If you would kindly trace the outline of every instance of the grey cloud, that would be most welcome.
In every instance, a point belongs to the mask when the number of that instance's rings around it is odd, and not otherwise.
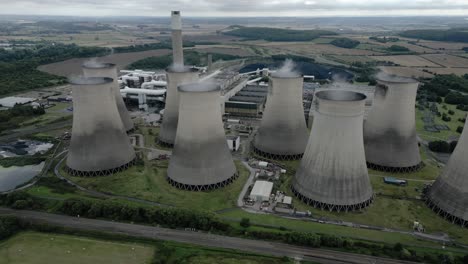
[[[360,10],[367,11],[379,10],[383,11],[394,10],[408,11],[417,14],[421,10],[459,11],[468,9],[468,0],[462,0],[338,0],[241,0],[230,1],[218,0],[173,0],[169,1],[159,0],[135,0],[131,1],[125,0],[18,0],[14,1],[0,0],[0,13],[52,14],[69,14],[74,12],[78,15],[94,15],[98,14],[109,15],[152,15],[157,16],[166,15],[171,10],[181,10],[188,15],[207,14],[212,16],[233,14],[238,15],[256,13],[273,16],[280,13],[289,12],[299,12],[304,13],[318,11],[335,11],[340,12]]]

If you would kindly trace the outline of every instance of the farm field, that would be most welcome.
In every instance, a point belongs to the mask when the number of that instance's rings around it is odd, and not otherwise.
[[[359,49],[349,49],[337,47],[330,44],[316,44],[312,42],[304,42],[300,43],[294,42],[269,42],[271,43],[262,44],[262,46],[269,47],[275,47],[284,50],[306,54],[315,54],[338,55],[381,55],[384,53],[372,51]]]
[[[464,76],[462,75],[468,74],[468,67],[466,68],[429,68],[425,70],[427,70],[431,73],[438,74],[454,74],[460,76]],[[420,70],[422,70],[421,68]]]
[[[375,61],[372,57],[368,56],[357,56],[339,55],[330,55],[326,57],[328,57],[331,59],[347,64],[351,64],[355,62],[367,63],[368,62],[373,62]]]
[[[98,60],[116,64],[118,69],[122,69],[126,66],[134,62],[148,57],[155,56],[162,56],[170,54],[171,51],[166,49],[162,49],[160,50],[153,50],[140,52],[128,53],[119,53],[105,56],[98,59]],[[39,66],[38,69],[45,72],[53,74],[67,77],[71,75],[78,75],[82,72],[81,65],[87,61],[91,58],[80,58],[78,59],[72,59],[60,62],[44,65]]]
[[[440,67],[440,65],[434,63],[420,56],[416,55],[395,55],[391,56],[371,56],[371,58],[380,61],[390,61],[401,66],[414,67]]]
[[[0,242],[0,262],[12,264],[39,264],[62,263],[76,264],[89,263],[109,263],[124,264],[128,263],[141,264],[149,263],[153,255],[154,249],[150,246],[140,244],[132,243],[113,242],[66,235],[38,233],[34,232],[25,232],[17,235],[4,242]]]
[[[454,42],[450,42],[434,41],[420,40],[418,43],[419,45],[431,48],[431,49],[438,50],[442,49],[446,52],[462,52],[461,48],[466,47],[468,46],[468,44],[466,43]]]
[[[451,55],[443,54],[427,54],[425,55],[421,55],[422,57],[435,63],[447,67],[461,67],[468,68],[468,59],[463,58]]]

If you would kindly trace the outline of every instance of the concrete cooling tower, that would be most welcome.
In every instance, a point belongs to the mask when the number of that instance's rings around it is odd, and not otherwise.
[[[226,186],[234,181],[238,175],[232,156],[228,147],[223,126],[220,102],[220,89],[218,85],[212,84],[197,83],[179,86],[180,96],[179,122],[177,132],[174,148],[170,161],[168,171],[168,181],[175,187],[186,190],[201,191],[205,191]]]
[[[468,228],[468,154],[468,123],[466,123],[463,132],[455,150],[442,173],[426,193],[426,201],[430,208],[437,213],[452,222]]]
[[[303,81],[303,77],[296,75],[282,76],[274,72],[270,78],[270,85],[266,104],[261,123],[253,143],[253,148],[254,152],[261,156],[268,158],[282,160],[292,160],[301,158],[307,142],[308,136],[308,132],[304,115],[304,111],[302,99]]]
[[[183,66],[184,64],[183,48],[182,29],[182,24],[180,11],[172,11],[171,20],[172,35],[172,39],[173,61],[174,65],[179,65]]]
[[[369,205],[373,199],[373,193],[368,174],[365,158],[363,138],[363,125],[364,107],[366,98],[364,94],[348,91],[327,90],[316,93],[317,103],[313,126],[305,153],[292,183],[293,193],[304,202],[314,207],[332,211],[344,211],[359,210]]]
[[[163,119],[159,136],[159,143],[164,146],[171,147],[174,145],[178,123],[179,115],[179,92],[176,88],[180,85],[197,82],[198,80],[198,73],[196,69],[185,68],[180,71],[175,71],[180,69],[174,69],[170,68],[166,70],[167,78],[167,83],[166,102]]]
[[[364,123],[364,139],[367,163],[369,168],[377,170],[396,173],[413,172],[418,170],[424,165],[421,161],[416,133],[415,116],[415,101],[419,83],[413,79],[400,77],[382,76],[377,79],[378,83],[375,92],[374,102],[367,119]]]
[[[119,114],[124,126],[126,132],[130,131],[134,129],[134,125],[131,119],[122,97],[120,93],[118,82],[118,78],[117,69],[115,64],[107,63],[103,63],[89,62],[82,65],[83,71],[84,76],[88,78],[89,77],[105,77],[113,79],[113,91]]]
[[[117,108],[114,92],[114,81],[110,78],[83,78],[71,80],[73,96],[73,120],[72,135],[66,164],[68,168],[69,173],[74,176],[98,176],[116,173],[126,169],[133,164],[135,157],[135,152],[126,133]]]

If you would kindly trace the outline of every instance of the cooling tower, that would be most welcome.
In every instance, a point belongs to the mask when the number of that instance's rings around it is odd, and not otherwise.
[[[302,157],[307,142],[308,132],[304,116],[304,111],[302,99],[303,82],[303,78],[299,76],[291,76],[285,77],[272,74],[270,81],[269,91],[267,96],[267,100],[261,123],[253,143],[253,148],[254,152],[267,158],[286,160],[298,159]]]
[[[430,188],[426,194],[426,201],[433,210],[448,220],[466,227],[468,227],[468,154],[468,123],[466,123],[462,134],[455,149],[442,173]]]
[[[176,71],[170,68],[166,70],[167,78],[167,83],[166,102],[163,120],[160,131],[159,136],[159,143],[164,146],[171,147],[174,145],[178,123],[179,115],[179,93],[177,87],[180,85],[196,82],[198,81],[198,73],[196,69],[185,68],[181,71]]]
[[[220,102],[220,90],[219,85],[198,83],[179,86],[180,96],[179,122],[177,132],[174,148],[170,161],[168,171],[168,181],[174,186],[181,189],[197,191],[204,191],[226,186],[232,182],[237,178],[238,174],[229,149],[227,143],[223,126]]]
[[[419,170],[422,166],[417,139],[415,121],[415,101],[419,83],[415,79],[397,77],[397,78],[386,76],[377,78],[378,83],[375,92],[374,102],[367,119],[364,123],[364,139],[367,163],[369,168],[382,171],[393,172],[413,172]]]
[[[307,147],[292,184],[293,193],[304,202],[315,207],[332,211],[342,211],[359,210],[367,206],[372,202],[373,194],[366,165],[363,138],[363,124],[364,108],[366,96],[364,94],[348,91],[329,90],[316,93],[317,102],[313,125]]]
[[[172,37],[173,62],[174,65],[179,65],[183,66],[184,64],[183,48],[182,29],[182,25],[180,11],[172,11],[171,19]]]
[[[131,119],[122,97],[120,93],[120,89],[118,83],[118,78],[117,69],[115,64],[105,63],[86,63],[82,66],[83,72],[85,77],[105,77],[114,79],[113,87],[113,91],[115,98],[119,114],[124,126],[126,132],[130,131],[134,129],[134,125]]]
[[[112,174],[124,170],[133,164],[135,157],[135,153],[128,138],[121,120],[115,100],[114,87],[114,81],[110,78],[79,78],[81,79],[71,80],[73,96],[73,120],[72,135],[66,164],[71,175],[78,176],[98,176]]]

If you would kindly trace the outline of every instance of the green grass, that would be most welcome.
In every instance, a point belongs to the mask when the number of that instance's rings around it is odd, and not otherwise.
[[[460,137],[460,134],[456,132],[457,127],[465,125],[457,120],[461,118],[465,118],[467,112],[460,110],[456,109],[456,106],[443,103],[441,104],[437,104],[440,113],[447,113],[448,116],[451,117],[451,121],[447,122],[443,121],[440,117],[434,116],[434,123],[438,125],[446,125],[451,129],[448,131],[442,131],[434,133],[435,132],[429,132],[424,130],[424,123],[422,119],[424,115],[424,111],[429,111],[427,110],[421,110],[417,109],[416,114],[416,129],[419,136],[428,141],[440,140],[444,140],[446,141],[452,138]],[[453,115],[448,115],[448,110],[452,110],[456,113]],[[448,109],[443,109],[444,104]]]
[[[171,186],[166,179],[167,161],[155,161],[153,162],[146,162],[145,166],[139,167],[135,166],[123,172],[110,176],[105,177],[87,178],[75,177],[67,176],[74,182],[84,187],[98,191],[128,196],[175,206],[192,209],[199,209],[213,211],[235,207],[238,196],[250,173],[240,162],[236,162],[236,166],[241,176],[233,183],[227,187],[207,192],[196,192],[180,190]],[[66,175],[63,169],[61,174]]]
[[[39,264],[62,263],[72,264],[91,263],[149,263],[153,255],[153,247],[140,244],[130,243],[112,242],[87,238],[66,235],[50,234],[31,232],[25,232],[17,235],[4,242],[0,242],[0,262],[12,264]]]
[[[317,38],[311,41],[312,42],[316,44],[328,44],[336,38],[319,38],[321,37]]]
[[[28,119],[19,124],[23,127],[32,125],[39,126],[48,124],[60,121],[63,121],[67,119],[71,119],[72,113],[73,112],[67,112],[66,109],[72,105],[68,103],[57,102],[54,106],[47,109],[46,108],[46,113],[43,115]]]

